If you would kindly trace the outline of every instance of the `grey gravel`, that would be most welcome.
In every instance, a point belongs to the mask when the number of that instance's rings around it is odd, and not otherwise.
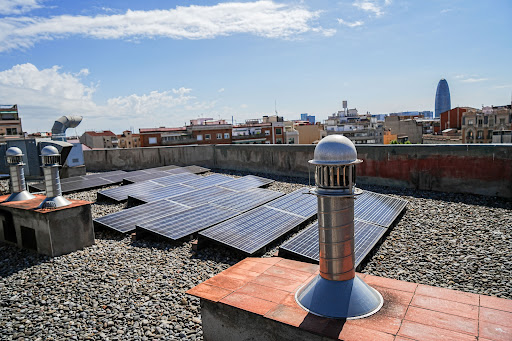
[[[63,256],[50,258],[0,243],[0,340],[28,339],[33,340],[150,340],[158,338],[169,340],[202,340],[199,300],[183,293],[189,289],[243,259],[241,255],[220,247],[203,249],[198,252],[191,251],[191,242],[172,242],[150,239],[131,241],[130,237],[107,231],[97,231],[95,246]],[[405,214],[363,267],[362,272],[381,276],[470,292],[508,298],[512,298],[512,204],[502,199],[468,195],[430,192],[372,186],[361,186],[362,188],[403,198],[409,201]],[[71,198],[93,201],[92,210],[95,217],[122,210],[126,205],[95,201],[97,189],[66,195]],[[256,174],[277,180],[267,188],[288,193],[309,184],[309,180]],[[213,170],[234,177],[242,176],[248,173]],[[264,256],[273,256],[280,243],[275,243]]]

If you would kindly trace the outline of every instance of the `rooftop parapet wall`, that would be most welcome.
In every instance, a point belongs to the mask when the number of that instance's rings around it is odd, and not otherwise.
[[[512,144],[500,145],[483,144],[457,145],[357,145],[358,157],[365,161],[358,166],[358,183],[383,185],[397,187],[404,187],[445,192],[468,193],[512,198]],[[84,151],[85,164],[88,171],[131,170],[174,164],[179,165],[198,165],[204,167],[302,177],[313,176],[313,168],[307,163],[313,156],[315,145],[208,145],[206,146],[191,146],[90,150]]]

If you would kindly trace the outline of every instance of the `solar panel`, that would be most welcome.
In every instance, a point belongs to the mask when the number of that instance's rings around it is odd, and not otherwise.
[[[266,189],[254,188],[242,192],[230,193],[229,195],[209,201],[210,202],[223,207],[242,212],[253,208],[275,199],[283,195],[282,192],[268,190]]]
[[[317,214],[317,198],[315,195],[311,194],[309,188],[302,188],[269,203],[266,206],[270,207],[301,216],[307,219],[311,218]]]
[[[137,231],[150,232],[173,240],[177,240],[202,230],[208,227],[223,221],[238,214],[238,212],[211,204],[199,206],[148,222],[137,224]]]
[[[182,168],[176,168],[169,170],[157,170],[153,169],[137,171],[133,172],[137,174],[133,174],[129,173],[123,180],[123,184],[129,184],[144,181],[156,179],[169,176],[169,175],[186,173],[191,175],[192,173]]]
[[[94,174],[64,178],[60,179],[61,181],[61,187],[62,193],[67,193],[89,189],[103,186],[122,182],[122,178],[126,172],[122,171],[113,171],[111,172],[106,172]],[[29,185],[29,189],[33,191],[43,191],[46,189],[43,181],[42,182]]]
[[[186,172],[185,173],[181,173],[158,178],[151,180],[153,182],[158,183],[164,186],[167,186],[179,183],[184,183],[193,180],[202,178],[201,177],[201,176],[194,174]]]
[[[289,254],[312,261],[319,262],[319,241],[318,222],[316,222],[283,244],[279,249],[281,255],[281,250],[285,254]],[[374,247],[381,239],[387,230],[380,226],[361,221],[356,219],[354,222],[355,243],[355,252],[356,258],[355,262],[356,267],[362,262]]]
[[[203,188],[210,186],[217,185],[228,182],[233,180],[233,178],[224,175],[216,174],[212,174],[212,175],[200,177],[194,180],[188,181],[184,184],[198,189]]]
[[[362,195],[357,196],[354,205],[354,215],[357,219],[372,223],[386,227],[390,226],[407,205],[407,201],[405,200],[369,191],[363,191]]]
[[[140,192],[128,195],[129,204],[136,204],[153,202],[173,196],[174,196],[196,190],[193,187],[182,184],[173,184],[168,186],[163,186],[159,188],[155,188],[151,191]]]
[[[254,254],[275,240],[286,234],[299,225],[304,222],[304,218],[269,207],[266,205],[254,209],[230,219],[224,222],[209,228],[199,233],[199,237],[208,239],[236,249],[250,255]]]
[[[185,168],[189,171],[195,174],[199,174],[204,173],[210,171],[210,169],[208,168],[203,167],[194,165],[189,165],[191,166],[182,167]]]
[[[265,186],[275,181],[270,179],[269,179],[251,175],[247,175],[249,176],[240,177],[220,185],[218,186],[225,188],[240,191],[252,188]]]
[[[97,200],[111,200],[119,202],[127,200],[129,194],[138,192],[143,193],[148,193],[159,188],[163,187],[163,185],[150,181],[141,182],[122,186],[119,187],[101,191],[97,193]]]
[[[170,214],[189,209],[187,206],[176,203],[172,203],[166,200],[158,201],[130,208],[98,218],[94,219],[95,224],[104,227],[112,229],[122,233],[130,233],[135,231],[137,223],[148,222]]]

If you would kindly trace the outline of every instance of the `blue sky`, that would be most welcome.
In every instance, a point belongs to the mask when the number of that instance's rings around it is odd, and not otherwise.
[[[510,59],[512,52],[512,4],[511,0],[495,1],[432,0],[266,1],[216,2],[204,1],[102,1],[0,0],[0,104],[18,104],[24,129],[29,132],[50,130],[54,120],[62,115],[80,114],[85,118],[76,131],[80,134],[89,129],[110,129],[116,132],[132,128],[163,126],[180,126],[197,117],[222,118],[239,122],[273,113],[276,100],[278,113],[288,119],[298,119],[303,111],[315,115],[321,120],[340,109],[342,100],[349,100],[349,106],[376,114],[412,110],[434,110],[435,89],[440,78],[447,78],[450,88],[453,107],[510,104],[512,91],[512,70]]]

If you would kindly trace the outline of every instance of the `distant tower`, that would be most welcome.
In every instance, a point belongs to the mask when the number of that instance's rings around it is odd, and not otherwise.
[[[451,109],[450,93],[447,81],[444,78],[439,81],[437,88],[435,99],[435,112],[434,117],[439,118],[440,114]]]

